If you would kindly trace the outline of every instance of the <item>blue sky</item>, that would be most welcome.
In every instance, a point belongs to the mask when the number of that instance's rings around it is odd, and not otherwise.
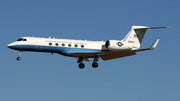
[[[180,0],[156,0],[152,1],[146,0],[122,0],[52,0],[0,0],[0,41],[1,45],[0,60],[0,101],[30,101],[34,100],[39,101],[104,101],[171,101],[176,101],[180,100],[180,61],[179,52],[180,48],[179,43],[179,27],[180,25],[179,20],[180,16],[179,12],[180,6],[179,8]],[[158,26],[170,26],[173,28],[167,29],[162,29],[148,30],[144,38],[141,48],[147,48],[159,37],[160,41],[156,49],[152,51],[140,52],[135,56],[126,57],[107,61],[99,60],[99,67],[95,69],[91,67],[91,62],[83,62],[87,65],[82,71],[78,67],[77,60],[74,58],[64,57],[57,54],[28,52],[23,52],[21,61],[17,61],[18,51],[12,50],[5,46],[23,36],[46,37],[67,38],[72,39],[103,40],[115,39],[119,40],[123,39],[130,29],[132,25],[142,25],[155,27]]]

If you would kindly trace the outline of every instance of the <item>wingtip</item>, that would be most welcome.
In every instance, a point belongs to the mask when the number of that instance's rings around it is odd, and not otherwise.
[[[173,28],[171,26],[167,26],[166,28]]]

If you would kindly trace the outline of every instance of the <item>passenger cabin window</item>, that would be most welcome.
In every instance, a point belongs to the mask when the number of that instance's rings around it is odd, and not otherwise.
[[[65,45],[66,44],[62,44],[63,48]]]
[[[76,47],[78,47],[78,45],[73,45]]]
[[[49,43],[50,47],[52,44],[53,43]]]
[[[58,46],[60,44],[56,43],[55,45]]]
[[[84,45],[81,45],[81,48],[84,48]]]
[[[71,44],[68,44],[69,47],[71,47]]]

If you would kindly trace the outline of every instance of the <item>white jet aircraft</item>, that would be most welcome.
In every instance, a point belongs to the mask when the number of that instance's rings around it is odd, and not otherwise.
[[[156,27],[136,26],[132,26],[131,30],[130,31],[125,37],[123,40],[117,40],[97,41],[78,40],[64,39],[57,39],[49,37],[49,38],[28,37],[24,37],[20,38],[16,41],[7,45],[7,47],[12,48],[10,49],[18,50],[19,52],[17,59],[18,61],[21,60],[21,54],[25,51],[45,52],[56,53],[60,54],[64,56],[74,57],[78,59],[76,63],[79,63],[79,68],[82,69],[86,66],[83,63],[83,61],[89,61],[88,58],[94,58],[92,65],[94,68],[98,67],[98,61],[99,57],[103,60],[107,60],[119,58],[134,55],[136,55],[136,52],[149,50],[153,50],[156,46],[158,44],[159,38],[148,48],[144,49],[139,49],[142,41],[145,34],[146,30],[150,29],[167,28],[169,27]]]

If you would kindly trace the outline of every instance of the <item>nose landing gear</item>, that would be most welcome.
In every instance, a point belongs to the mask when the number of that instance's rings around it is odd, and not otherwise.
[[[19,62],[21,60],[21,56],[23,52],[24,51],[19,51],[19,53],[17,59]]]

